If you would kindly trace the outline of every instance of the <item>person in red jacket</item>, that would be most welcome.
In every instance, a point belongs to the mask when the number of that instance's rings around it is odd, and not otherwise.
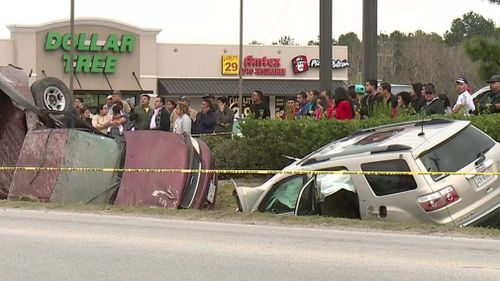
[[[335,118],[338,120],[349,120],[354,118],[354,113],[352,100],[350,98],[347,92],[344,88],[340,87],[336,89],[335,90],[335,94],[334,96],[335,104],[334,108],[335,112]]]

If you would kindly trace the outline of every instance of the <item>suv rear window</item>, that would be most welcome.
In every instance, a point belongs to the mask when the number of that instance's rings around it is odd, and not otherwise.
[[[365,177],[374,193],[378,196],[383,196],[416,189],[417,185],[413,176],[409,175],[389,175],[367,174]],[[405,160],[399,159],[386,161],[374,162],[362,164],[361,167],[363,171],[378,171],[401,172],[409,172],[410,170],[408,165]]]
[[[466,166],[480,157],[482,153],[485,153],[494,146],[495,142],[493,141],[481,131],[473,126],[469,125],[468,127],[444,142],[433,148],[419,157],[428,171],[433,172],[446,171],[455,172]],[[438,181],[448,175],[433,174],[431,176],[434,181]]]

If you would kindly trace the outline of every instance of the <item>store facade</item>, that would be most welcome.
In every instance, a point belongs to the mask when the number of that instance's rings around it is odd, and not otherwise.
[[[70,45],[69,21],[54,22],[35,26],[13,25],[8,26],[11,33],[11,39],[0,39],[0,65],[14,64],[23,68],[30,76],[30,83],[45,77],[52,76],[59,78],[69,85],[69,73],[74,70],[74,95],[82,98],[92,108],[105,103],[106,96],[114,89],[120,89],[126,98],[137,101],[141,94],[160,95],[176,100],[180,96],[190,96],[193,108],[198,109],[203,96],[207,94],[229,97],[233,109],[238,112],[238,73],[242,70],[244,91],[244,103],[248,104],[252,90],[261,90],[270,106],[272,115],[283,105],[285,100],[295,96],[300,91],[306,91],[319,88],[319,48],[315,46],[282,46],[248,45],[243,47],[243,64],[239,66],[238,45],[216,45],[157,43],[156,36],[162,30],[143,28],[106,19],[79,19],[75,21],[74,36],[75,47],[72,51]],[[333,46],[332,77],[333,88],[346,85],[348,78],[347,46]]]

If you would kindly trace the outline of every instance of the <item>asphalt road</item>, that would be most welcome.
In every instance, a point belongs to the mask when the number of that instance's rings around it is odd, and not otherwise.
[[[121,280],[283,280],[493,280],[500,281],[500,241],[476,239],[321,229],[233,224],[173,220],[150,218],[9,209],[0,209],[0,281],[19,280]]]

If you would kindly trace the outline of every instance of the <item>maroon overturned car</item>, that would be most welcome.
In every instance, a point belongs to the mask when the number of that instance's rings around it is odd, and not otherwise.
[[[20,68],[10,65],[0,68],[0,167],[29,167],[33,169],[0,169],[0,199],[21,199],[25,197],[32,197],[44,202],[79,203],[107,203],[119,205],[152,206],[171,208],[212,209],[215,203],[217,187],[217,174],[201,171],[215,169],[213,156],[207,145],[201,140],[160,131],[134,131],[125,133],[125,147],[118,144],[115,140],[104,135],[78,118],[72,109],[73,99],[65,84],[57,78],[50,77],[38,80],[29,87],[28,75]],[[138,172],[129,169],[145,169],[149,169],[153,172]],[[169,169],[177,172],[160,172],[154,169]],[[191,173],[178,170],[198,170]],[[119,173],[122,167],[126,169],[123,173]],[[54,167],[67,169],[45,169]],[[107,168],[117,168],[110,172]]]
[[[125,133],[126,145],[127,145],[124,168],[125,168],[114,205],[120,205],[157,206],[165,208],[181,208],[212,209],[215,202],[215,193],[217,186],[217,174],[202,173],[198,172],[188,173],[169,172],[165,173],[155,171],[154,169],[190,169],[195,170],[214,169],[213,158],[207,145],[201,140],[188,137],[184,138],[174,133],[158,131],[134,131]],[[145,169],[153,170],[146,173],[139,173],[132,170],[136,169]],[[145,151],[146,147],[150,152]]]

